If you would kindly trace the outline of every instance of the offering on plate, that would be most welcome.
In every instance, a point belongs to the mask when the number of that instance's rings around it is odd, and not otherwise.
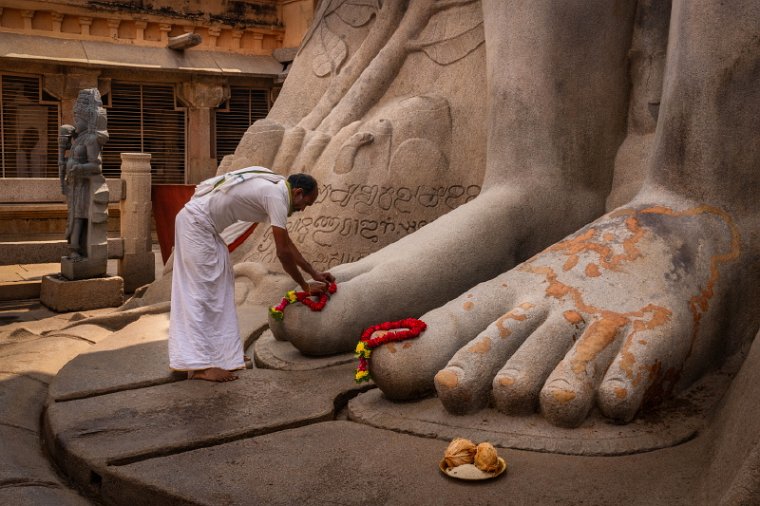
[[[463,438],[455,438],[448,446],[444,454],[445,465],[450,468],[465,464],[473,464],[477,449],[476,445],[471,441]]]
[[[477,445],[474,460],[474,465],[482,471],[489,473],[497,471],[500,465],[497,452],[493,445],[487,442],[484,442]]]

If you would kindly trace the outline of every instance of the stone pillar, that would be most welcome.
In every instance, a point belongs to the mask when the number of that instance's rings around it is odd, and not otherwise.
[[[140,287],[155,280],[155,262],[151,238],[151,170],[150,161],[151,155],[146,153],[121,153],[121,178],[125,184],[124,197],[120,204],[120,233],[123,240],[123,256],[118,262],[118,275],[124,279],[124,291],[130,293]]]
[[[188,119],[186,180],[187,184],[196,184],[216,174],[217,163],[212,148],[212,141],[214,133],[212,129],[214,124],[212,117],[215,108],[229,98],[229,86],[222,80],[210,78],[204,79],[197,78],[190,82],[183,83],[179,89],[180,98],[188,107]]]

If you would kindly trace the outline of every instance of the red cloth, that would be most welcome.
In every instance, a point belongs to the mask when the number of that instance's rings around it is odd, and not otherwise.
[[[156,231],[161,251],[162,259],[165,264],[168,259],[174,246],[175,220],[177,214],[191,198],[195,190],[195,185],[165,184],[152,185],[151,194],[153,212],[156,224]]]

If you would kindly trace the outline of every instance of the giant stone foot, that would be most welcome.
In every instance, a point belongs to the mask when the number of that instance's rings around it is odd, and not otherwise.
[[[578,426],[596,405],[608,417],[624,422],[630,421],[642,407],[655,403],[691,384],[735,344],[723,328],[724,304],[736,287],[736,277],[749,255],[742,255],[741,237],[732,217],[718,208],[671,199],[668,204],[639,203],[613,211],[510,271],[471,289],[442,307],[421,316],[429,327],[420,338],[379,348],[372,354],[371,375],[389,399],[410,399],[435,389],[447,410],[454,413],[474,412],[492,403],[507,414],[526,414],[538,409],[555,425]]]
[[[420,315],[447,302],[474,283],[492,278],[546,245],[545,240],[555,240],[596,216],[603,198],[579,192],[567,192],[568,199],[554,198],[549,202],[535,195],[525,196],[503,184],[489,188],[472,201],[452,211],[408,236],[355,263],[342,265],[332,271],[338,282],[338,290],[322,312],[313,312],[297,303],[288,307],[283,321],[270,320],[270,326],[277,339],[288,340],[303,353],[309,355],[323,355],[352,351],[364,328],[376,323]]]

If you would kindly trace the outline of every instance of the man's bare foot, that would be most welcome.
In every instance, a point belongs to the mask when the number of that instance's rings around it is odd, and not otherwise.
[[[213,367],[207,369],[195,371],[188,371],[188,379],[203,380],[217,382],[225,382],[237,380],[238,376],[231,372],[220,368]]]

